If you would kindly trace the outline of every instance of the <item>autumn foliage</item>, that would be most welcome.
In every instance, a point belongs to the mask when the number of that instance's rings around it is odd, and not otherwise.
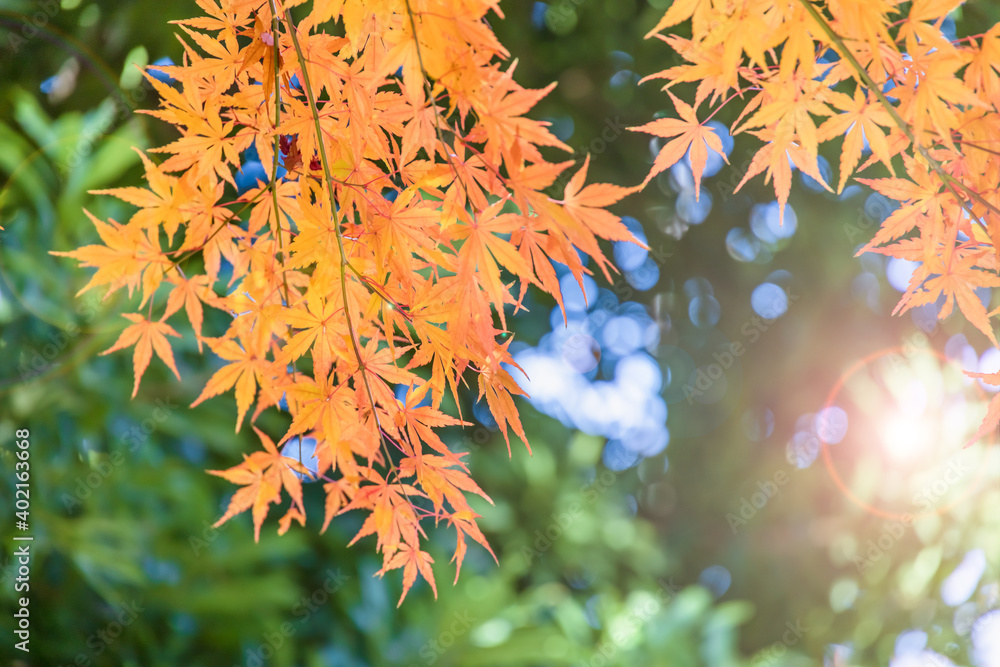
[[[93,220],[103,243],[64,253],[97,270],[88,286],[139,293],[139,306],[111,351],[134,346],[135,390],[154,353],[176,374],[171,342],[185,317],[198,341],[224,362],[193,405],[233,390],[236,401],[236,430],[266,410],[287,410],[290,425],[282,435],[257,432],[263,448],[218,475],[240,486],[220,523],[251,509],[257,536],[271,505],[291,498],[278,532],[306,519],[299,477],[307,468],[280,453],[291,438],[316,438],[318,470],[327,497],[324,529],[337,514],[358,509],[368,516],[354,540],[375,534],[385,571],[402,568],[404,597],[419,573],[434,587],[431,556],[421,547],[425,524],[444,522],[456,532],[455,564],[460,569],[469,537],[489,550],[467,496],[486,496],[470,477],[467,463],[440,438],[439,429],[465,422],[441,410],[468,384],[487,403],[506,440],[510,430],[528,444],[515,407],[507,322],[532,284],[561,300],[554,262],[564,263],[578,280],[587,272],[577,248],[608,274],[598,239],[633,240],[625,226],[606,208],[637,189],[585,182],[590,159],[549,161],[569,148],[527,113],[552,87],[531,91],[516,84],[515,66],[487,23],[487,15],[503,18],[497,2],[486,0],[198,0],[204,16],[179,22],[185,54],[182,66],[160,68],[178,82],[171,86],[145,74],[161,97],[160,108],[148,113],[175,126],[181,137],[143,157],[148,187],[105,190],[138,208],[127,222]],[[1000,29],[951,41],[941,31],[942,21],[959,2],[871,0],[676,0],[650,34],[672,46],[682,62],[646,79],[663,80],[676,114],[633,129],[665,139],[646,181],[688,156],[697,188],[710,150],[723,155],[720,139],[707,123],[722,106],[740,105],[733,133],[754,135],[759,147],[742,182],[763,173],[783,208],[789,197],[793,167],[839,192],[856,171],[884,170],[860,181],[900,203],[864,249],[921,262],[897,311],[945,298],[940,317],[957,308],[997,346],[987,312],[973,290],[996,286],[1000,238],[1000,118]],[[240,195],[233,180],[244,152],[253,147],[270,176]],[[830,141],[840,153],[838,182],[827,184],[817,164],[819,146]],[[205,331],[204,306],[233,314],[226,331]],[[983,430],[1000,421],[1000,404],[994,404]],[[687,103],[679,89],[694,89]]]
[[[856,171],[883,170],[888,176],[856,179],[899,204],[859,253],[869,251],[920,262],[895,312],[939,302],[941,320],[957,309],[997,347],[989,313],[974,290],[1000,286],[997,273],[1000,254],[1000,75],[1000,24],[979,35],[950,39],[941,31],[947,15],[962,3],[958,0],[831,0],[821,3],[804,0],[676,0],[648,35],[663,40],[680,56],[682,63],[646,78],[662,79],[680,117],[658,119],[638,129],[668,139],[654,164],[650,177],[676,163],[690,147],[690,161],[696,184],[704,171],[706,148],[722,153],[718,138],[705,122],[728,104],[738,105],[738,120],[731,133],[754,135],[759,146],[739,186],[760,173],[772,184],[782,212],[789,196],[793,166],[837,193]],[[826,183],[817,163],[819,146],[830,141],[840,153],[838,183]],[[973,441],[1000,424],[999,395]],[[695,84],[693,107],[676,98],[671,90],[681,84]],[[682,24],[689,26],[690,38],[670,33]],[[1000,373],[976,377],[1000,385]]]
[[[512,396],[521,393],[504,364],[511,364],[507,320],[532,284],[561,300],[554,262],[564,263],[578,280],[587,272],[577,248],[609,272],[597,239],[633,240],[625,225],[606,209],[632,190],[585,182],[589,162],[581,163],[560,193],[548,191],[573,160],[550,162],[541,151],[569,151],[542,123],[525,115],[552,87],[532,91],[516,84],[515,65],[486,22],[488,11],[503,17],[495,3],[485,0],[291,1],[199,0],[205,16],[181,21],[184,65],[161,68],[178,82],[170,86],[145,73],[161,98],[160,108],[148,113],[177,127],[179,139],[150,152],[166,158],[158,164],[143,154],[148,186],[103,191],[138,207],[127,222],[93,220],[103,243],[64,253],[97,270],[88,286],[139,293],[139,305],[112,351],[134,346],[135,391],[154,353],[176,374],[171,338],[180,336],[172,323],[186,317],[198,342],[224,361],[193,405],[232,390],[236,400],[236,430],[268,409],[288,409],[289,427],[274,439],[257,430],[263,448],[218,475],[240,486],[220,523],[250,508],[257,536],[271,505],[292,498],[278,532],[306,519],[299,477],[307,468],[279,452],[291,438],[316,438],[319,476],[326,492],[324,528],[340,513],[358,509],[368,515],[354,541],[374,533],[385,571],[402,568],[404,597],[419,572],[433,587],[432,558],[421,546],[426,522],[446,522],[456,533],[454,560],[459,570],[470,538],[489,549],[466,497],[484,494],[471,478],[466,462],[439,437],[439,428],[465,423],[440,409],[467,384],[487,403],[506,440],[510,430],[528,444]],[[270,177],[237,197],[235,177],[244,150],[254,147]],[[205,332],[204,306],[233,314],[227,330]],[[409,387],[403,401],[394,390]]]

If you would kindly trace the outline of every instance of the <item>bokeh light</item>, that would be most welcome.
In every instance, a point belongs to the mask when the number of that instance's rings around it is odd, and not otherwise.
[[[713,198],[710,192],[703,187],[699,190],[696,199],[696,192],[693,188],[683,190],[678,197],[676,203],[676,211],[678,216],[687,223],[693,225],[701,224],[707,217],[712,208],[713,202]]]
[[[757,442],[764,440],[770,437],[774,430],[774,413],[768,408],[762,409],[749,409],[745,411],[741,419],[741,427],[744,434],[749,440]]]
[[[1000,667],[1000,609],[994,609],[980,617],[973,626],[971,636],[975,664],[981,667]]]
[[[901,293],[906,291],[910,280],[914,271],[920,266],[920,262],[911,261],[895,257],[890,257],[887,262],[886,269],[886,277],[890,285],[896,290]]]
[[[946,605],[955,607],[965,602],[973,595],[978,584],[986,569],[987,562],[985,552],[979,548],[968,551],[962,561],[944,581],[941,586],[941,596]]]
[[[565,295],[566,313],[557,307],[550,312],[551,331],[542,336],[537,346],[514,342],[510,351],[523,372],[512,366],[507,369],[526,393],[534,407],[583,432],[607,438],[602,459],[609,468],[618,471],[631,467],[643,458],[659,455],[668,446],[667,405],[661,393],[665,381],[664,371],[650,353],[657,348],[663,323],[653,319],[645,306],[631,301],[620,302],[613,291],[600,288],[588,277],[582,289],[568,272],[560,279],[569,293]]]
[[[311,437],[294,437],[285,443],[281,450],[281,454],[302,464],[312,475],[311,477],[289,467],[302,482],[314,482],[318,473],[318,460],[316,456],[317,439]]]
[[[751,210],[750,219],[750,228],[759,240],[767,244],[776,245],[783,239],[787,239],[794,235],[797,229],[797,216],[791,205],[786,204],[784,210],[784,216],[782,220],[780,204],[776,201],[766,204],[755,204]]]
[[[721,316],[721,307],[718,301],[710,294],[695,296],[690,302],[688,310],[689,317],[691,321],[696,327],[703,328],[711,328],[718,324]]]
[[[616,265],[623,271],[632,271],[642,266],[648,258],[649,251],[637,244],[626,241],[616,241],[613,246],[613,255]],[[648,245],[648,240],[639,221],[626,215],[622,221],[636,239],[642,243]]]
[[[758,256],[761,250],[760,239],[744,228],[733,228],[727,233],[726,240],[726,246],[728,254],[738,261],[745,262],[753,262]]]
[[[788,297],[782,288],[772,283],[766,282],[756,286],[751,295],[751,306],[755,313],[766,319],[776,319],[788,311]]]

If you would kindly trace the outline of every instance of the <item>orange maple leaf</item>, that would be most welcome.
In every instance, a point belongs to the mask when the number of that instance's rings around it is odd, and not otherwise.
[[[250,346],[241,347],[236,341],[226,338],[220,339],[205,339],[209,346],[219,357],[230,362],[214,373],[199,396],[190,406],[194,407],[207,399],[220,394],[234,387],[238,411],[236,425],[236,433],[240,430],[244,417],[255,397],[258,383],[265,383],[270,377],[274,362],[268,360]]]
[[[407,543],[403,543],[396,554],[377,573],[380,577],[388,571],[396,568],[403,567],[403,586],[401,596],[397,604],[397,608],[401,605],[411,587],[415,582],[418,571],[429,583],[436,599],[437,591],[432,569],[430,565],[434,562],[432,557],[427,553]]]
[[[986,415],[977,431],[967,442],[965,446],[969,447],[991,432],[995,431],[1000,424],[1000,393],[997,393],[991,400],[988,406]],[[981,373],[965,371],[965,375],[972,378],[978,378],[983,382],[995,386],[1000,386],[1000,372],[996,373]]]
[[[133,361],[135,378],[133,398],[137,393],[141,379],[151,360],[153,352],[171,369],[176,377],[180,379],[179,373],[176,367],[173,355],[167,336],[181,337],[176,331],[163,321],[153,322],[136,313],[122,315],[134,323],[126,328],[112,347],[101,353],[103,355],[135,345]]]
[[[720,138],[713,127],[698,121],[695,111],[692,107],[668,92],[671,99],[682,119],[662,118],[638,127],[628,128],[632,131],[641,132],[665,138],[675,137],[661,148],[643,184],[647,184],[658,174],[676,164],[690,150],[691,169],[694,180],[696,200],[699,196],[700,186],[707,160],[707,149],[710,148],[718,154],[728,163],[728,157],[725,152]]]
[[[280,501],[282,488],[287,490],[300,516],[304,517],[301,483],[295,472],[309,475],[308,470],[297,461],[281,454],[268,436],[255,427],[255,431],[264,447],[264,451],[255,452],[248,456],[244,454],[244,462],[225,471],[211,470],[207,472],[243,486],[233,496],[225,513],[212,527],[218,527],[233,517],[251,508],[255,533],[255,541],[259,541],[260,528],[267,514],[269,505]],[[282,532],[286,531],[290,522],[296,515],[286,515]],[[300,518],[300,523],[304,522],[304,518]]]

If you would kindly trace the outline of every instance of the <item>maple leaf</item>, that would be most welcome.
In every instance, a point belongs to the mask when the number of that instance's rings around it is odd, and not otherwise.
[[[1000,65],[1000,24],[995,24],[982,37],[981,47],[971,54],[970,62],[964,73],[964,81],[969,89],[981,91],[986,99],[995,99],[1000,93],[1000,76],[998,76],[998,65]]]
[[[661,18],[658,22],[644,37],[648,38],[652,36],[666,28],[674,26],[690,18],[701,7],[710,4],[707,0],[677,0],[671,4],[668,10]]]
[[[673,103],[682,119],[666,118],[659,119],[638,127],[628,128],[632,131],[641,132],[661,137],[675,137],[661,148],[650,171],[645,178],[644,184],[648,183],[653,177],[677,163],[690,151],[690,160],[696,200],[699,196],[701,181],[707,160],[707,149],[712,148],[728,165],[728,157],[725,152],[720,138],[713,127],[704,124],[697,119],[694,109],[668,92]]]
[[[1000,346],[989,322],[987,311],[974,289],[978,287],[1000,287],[1000,277],[977,269],[975,255],[964,258],[954,256],[950,262],[945,262],[938,258],[934,258],[922,267],[921,275],[930,275],[927,279],[919,284],[919,289],[909,289],[895,309],[894,314],[916,306],[934,303],[943,295],[945,300],[938,315],[938,319],[944,319],[951,313],[956,302],[964,316],[989,339],[994,347]]]
[[[766,175],[765,182],[773,181],[776,199],[779,205],[779,220],[783,222],[784,207],[787,203],[791,188],[792,163],[790,164],[791,146],[782,146],[773,141],[768,141],[754,156],[749,165],[746,172],[734,191],[739,191],[751,178],[762,172]],[[765,138],[773,135],[766,131],[754,132],[750,133]]]
[[[162,321],[151,321],[136,313],[125,313],[124,317],[134,323],[125,329],[115,343],[100,354],[103,355],[135,345],[133,361],[135,380],[132,397],[136,397],[141,379],[151,360],[153,352],[171,369],[176,377],[180,378],[167,336],[181,337],[174,329]]]
[[[638,243],[634,236],[622,222],[620,217],[606,210],[608,206],[641,189],[641,185],[630,188],[602,183],[594,183],[583,187],[589,166],[589,154],[581,167],[567,183],[562,202],[562,208],[553,210],[552,214],[565,224],[570,225],[575,223],[583,226],[577,228],[577,245],[598,261],[606,277],[610,278],[607,268],[608,263],[598,248],[595,235],[610,240]]]
[[[316,439],[315,457],[326,495],[324,529],[342,512],[360,510],[368,515],[352,542],[374,533],[385,571],[403,569],[404,597],[419,574],[433,584],[432,561],[421,547],[426,519],[456,530],[456,578],[470,538],[492,553],[467,503],[468,494],[484,495],[461,458],[440,436],[440,429],[466,423],[441,411],[446,391],[460,404],[468,390],[486,399],[510,449],[508,430],[527,441],[513,397],[522,393],[508,372],[507,306],[522,309],[531,284],[563,300],[553,261],[567,265],[579,282],[588,271],[579,251],[594,259],[607,277],[611,263],[601,252],[601,240],[636,241],[609,207],[640,188],[586,183],[590,156],[566,184],[561,202],[548,194],[572,161],[549,161],[543,151],[570,149],[529,113],[554,86],[526,90],[514,78],[516,67],[485,19],[498,3],[445,2],[439,9],[402,14],[398,2],[287,2],[276,18],[277,6],[233,0],[197,0],[203,15],[179,22],[185,64],[168,68],[174,85],[144,74],[159,98],[159,107],[142,111],[175,127],[176,140],[147,152],[167,154],[159,166],[140,151],[148,182],[142,187],[101,190],[139,208],[125,224],[93,220],[102,243],[63,253],[96,270],[87,287],[140,288],[149,316],[127,315],[133,321],[110,351],[135,344],[136,390],[154,351],[177,373],[167,337],[178,335],[165,321],[184,308],[201,352],[205,343],[225,363],[211,374],[192,406],[233,389],[237,432],[249,413],[251,424],[267,410],[281,410],[288,425],[277,445],[296,437]],[[256,537],[272,505],[287,491],[294,501],[278,522],[279,534],[306,518],[296,471],[305,472],[258,430],[264,447],[228,470],[211,472],[241,486],[219,524],[251,509]],[[721,151],[719,137],[692,118],[679,133],[700,176],[709,148]],[[227,197],[252,147],[267,176],[232,200]],[[761,51],[742,40],[707,66],[720,81],[733,76],[734,55]],[[206,304],[233,317],[220,336],[203,337]],[[213,292],[226,266],[228,296]],[[414,387],[405,400],[396,400],[394,385]],[[153,298],[164,279],[171,284],[164,301]],[[708,3],[696,3],[688,14],[704,18]],[[284,157],[285,177],[272,172],[276,157]],[[478,374],[477,387],[467,387],[466,371]],[[396,464],[387,455],[395,449],[403,453]],[[160,249],[161,231],[170,251]]]
[[[380,577],[388,571],[400,567],[404,568],[402,593],[397,605],[397,609],[401,604],[415,581],[418,572],[428,581],[436,599],[437,595],[436,583],[434,579],[433,572],[430,566],[434,561],[430,555],[409,544],[403,543],[398,551],[377,573]]]
[[[225,513],[212,527],[218,527],[242,512],[251,508],[255,533],[255,541],[259,541],[260,529],[267,514],[269,505],[280,501],[282,488],[287,490],[297,510],[297,515],[286,515],[281,532],[285,533],[292,518],[303,517],[298,520],[303,524],[305,512],[302,501],[301,483],[295,472],[308,474],[307,470],[295,460],[284,456],[279,452],[273,442],[265,433],[253,427],[264,447],[264,451],[260,451],[244,456],[244,462],[225,471],[211,470],[207,472],[242,486],[233,496]]]
[[[199,353],[202,349],[202,328],[204,317],[202,305],[202,300],[210,300],[215,296],[210,290],[210,280],[207,275],[195,276],[190,279],[180,278],[172,278],[171,281],[177,286],[171,291],[163,317],[165,320],[175,313],[183,306],[197,338]]]
[[[486,397],[488,406],[506,442],[509,456],[511,455],[510,443],[507,431],[507,423],[525,444],[530,455],[531,449],[514,405],[512,395],[525,395],[523,391],[501,364],[504,358],[509,359],[507,348],[513,339],[509,339],[501,348],[495,350],[485,362],[479,376],[479,399]]]
[[[958,126],[959,105],[978,107],[986,104],[969,90],[961,79],[956,76],[957,71],[968,64],[968,55],[953,48],[939,51],[927,44],[923,44],[909,54],[912,63],[904,69],[904,80],[907,85],[900,86],[897,95],[900,99],[901,114],[911,123],[914,135],[921,136],[926,126],[935,129],[938,137],[950,148],[954,148],[950,135],[950,129]]]
[[[306,518],[303,512],[298,508],[293,505],[289,509],[285,515],[279,520],[279,525],[278,536],[283,535],[288,531],[293,520],[298,521],[300,525],[304,527]]]
[[[239,163],[238,139],[230,134],[236,125],[233,121],[225,122],[220,111],[221,100],[215,97],[203,99],[181,97],[170,87],[145,73],[147,79],[166,101],[171,102],[166,110],[160,111],[138,110],[172,122],[185,128],[181,138],[163,147],[151,149],[151,152],[173,153],[160,167],[163,171],[175,171],[193,169],[192,176],[196,181],[213,174],[233,184],[230,165]]]
[[[467,549],[465,535],[469,536],[487,550],[498,564],[498,559],[474,520],[480,516],[471,510],[456,511],[448,517],[448,521],[456,529],[456,549],[452,560],[456,565],[455,583],[457,582]]]
[[[996,430],[1000,424],[1000,394],[996,394],[988,404],[987,413],[977,431],[967,442],[965,447],[971,446],[985,436]],[[987,384],[994,386],[1000,385],[1000,372],[996,373],[980,373],[968,371],[964,371],[965,375],[971,378],[976,378]]]
[[[880,44],[893,43],[888,31],[887,15],[893,10],[894,0],[829,0],[828,5],[829,9],[835,20],[835,26],[839,34],[854,39],[865,41],[873,51],[877,51]]]
[[[121,225],[111,219],[105,223],[96,218],[88,210],[83,210],[94,225],[104,245],[89,245],[71,252],[49,251],[53,255],[70,257],[79,260],[83,266],[98,268],[90,280],[77,294],[82,294],[96,286],[108,285],[108,295],[126,286],[130,297],[138,286],[143,285],[143,304],[159,285],[163,275],[163,266],[169,263],[147,231],[132,225]]]
[[[338,481],[334,481],[324,484],[324,490],[326,494],[324,523],[321,529],[321,533],[325,532],[332,520],[349,501],[349,494],[353,492],[353,488],[349,483]]]
[[[344,385],[337,383],[334,377],[329,375],[323,379],[302,378],[290,385],[287,391],[300,407],[282,441],[312,429],[319,429],[326,440],[333,442],[339,442],[343,428],[342,424],[357,421],[357,407],[352,403],[349,393]]]
[[[508,70],[498,76],[482,101],[474,107],[483,120],[486,131],[486,157],[494,161],[502,156],[509,157],[516,146],[527,157],[536,162],[541,161],[541,155],[535,146],[547,146],[558,147],[568,152],[572,150],[547,130],[548,122],[531,120],[522,116],[555,87],[555,82],[540,90],[523,89],[512,80],[516,64],[515,60]]]
[[[921,223],[922,217],[940,221],[943,215],[942,208],[955,200],[928,166],[906,155],[904,162],[908,174],[911,180],[901,178],[867,179],[857,179],[862,183],[868,185],[878,192],[903,204],[885,219],[875,236],[859,253],[902,236]]]
[[[940,29],[928,21],[933,21],[946,16],[961,4],[961,0],[914,0],[914,1],[897,34],[897,41],[905,41],[908,53],[917,50],[919,44],[924,43],[929,44],[939,49],[952,47],[951,43],[945,38]]]
[[[258,382],[264,383],[269,378],[274,364],[249,346],[242,347],[234,340],[223,338],[221,339],[205,339],[209,346],[219,357],[230,362],[214,373],[199,396],[190,406],[195,407],[205,400],[235,387],[237,410],[236,433],[239,431],[245,415],[256,394]]]
[[[461,281],[478,281],[490,296],[492,303],[498,305],[502,326],[506,329],[506,321],[502,306],[506,300],[507,290],[501,279],[498,263],[516,275],[531,278],[531,272],[515,246],[500,235],[510,233],[521,225],[521,217],[513,214],[498,214],[506,202],[499,201],[486,209],[469,224],[462,224],[453,233],[454,238],[465,241],[459,253],[459,265],[458,274]]]
[[[265,25],[259,13],[255,13],[253,29],[242,30],[239,34],[251,37],[251,46],[243,51],[244,57],[237,71],[237,75],[252,64],[260,64],[263,70],[261,77],[263,87],[264,99],[269,98],[273,92],[276,75],[275,66],[275,42],[280,38],[272,33],[270,25]],[[278,59],[280,68],[280,49]]]
[[[465,471],[453,468],[456,464],[461,465],[455,456],[445,457],[427,454],[403,458],[399,465],[401,477],[415,476],[421,488],[433,504],[435,511],[441,512],[446,499],[453,508],[460,511],[470,509],[463,493],[470,492],[480,496],[492,504],[490,499]]]
[[[401,545],[417,542],[420,529],[410,498],[425,496],[417,487],[401,483],[389,483],[375,471],[369,471],[369,477],[372,484],[360,487],[351,501],[339,511],[343,513],[355,509],[367,509],[371,512],[347,546],[353,545],[360,539],[369,535],[375,534],[377,538],[376,549],[383,552],[386,559],[391,558]]]
[[[864,141],[868,141],[873,154],[895,176],[892,161],[892,151],[887,142],[882,127],[889,127],[893,122],[888,112],[876,102],[865,96],[861,89],[856,88],[853,98],[841,93],[833,93],[832,101],[835,106],[845,112],[829,119],[819,128],[817,133],[820,141],[825,141],[847,133],[841,153],[840,176],[837,192],[842,192],[847,180],[852,174],[860,159]]]
[[[145,166],[145,175],[151,189],[132,187],[90,191],[93,194],[108,194],[140,207],[139,211],[132,216],[131,222],[141,229],[151,228],[155,230],[161,224],[168,235],[168,243],[173,243],[174,236],[178,229],[186,220],[187,216],[183,207],[192,195],[192,189],[188,186],[186,179],[169,176],[151,162],[145,154],[135,149]]]
[[[343,309],[333,300],[318,299],[309,299],[304,312],[298,308],[286,308],[279,317],[283,322],[300,331],[289,339],[277,361],[281,363],[288,363],[299,358],[311,349],[313,360],[317,364],[320,374],[326,373],[338,351],[345,348],[342,336],[347,333],[347,328],[342,316]]]
[[[454,461],[459,461],[457,457],[438,436],[434,429],[449,426],[460,426],[471,425],[471,423],[456,419],[428,405],[422,407],[420,403],[433,386],[429,381],[416,389],[407,393],[406,400],[400,407],[396,414],[400,422],[399,428],[405,430],[411,442],[428,444],[432,449]]]
[[[831,190],[818,168],[818,142],[817,129],[811,115],[830,115],[825,102],[828,92],[824,84],[800,75],[788,83],[769,83],[761,94],[756,97],[760,106],[741,128],[732,130],[735,135],[747,128],[762,127],[755,135],[769,142],[755,156],[746,174],[738,186],[737,191],[752,177],[767,167],[767,179],[773,178],[776,197],[779,203],[779,221],[783,221],[784,208],[790,192],[792,163],[814,179],[825,189]]]

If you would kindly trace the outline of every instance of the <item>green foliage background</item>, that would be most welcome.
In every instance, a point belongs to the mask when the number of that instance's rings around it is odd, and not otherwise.
[[[473,548],[454,587],[444,538],[434,547],[440,599],[419,584],[398,611],[399,577],[372,578],[379,565],[368,540],[346,549],[359,521],[343,516],[320,536],[321,494],[307,494],[314,519],[279,539],[271,520],[255,545],[248,515],[212,530],[233,488],[203,470],[228,467],[257,446],[249,428],[233,434],[233,403],[224,397],[187,409],[215,367],[210,355],[200,356],[190,335],[178,346],[179,384],[155,361],[134,401],[130,354],[98,355],[119,333],[124,299],[74,298],[88,277],[70,262],[47,255],[96,240],[82,207],[102,218],[128,216],[125,204],[87,191],[140,183],[141,169],[131,146],[148,147],[171,141],[170,128],[133,111],[156,106],[155,94],[140,84],[131,65],[182,54],[168,21],[197,14],[195,3],[180,0],[0,2],[0,238],[0,507],[13,507],[13,433],[31,429],[32,665],[665,665],[816,665],[833,654],[829,644],[853,644],[852,664],[888,664],[898,632],[917,626],[930,630],[930,646],[962,665],[972,661],[937,591],[941,582],[971,547],[985,548],[990,562],[976,603],[989,609],[1000,565],[1000,502],[994,457],[981,492],[943,517],[903,536],[873,574],[862,576],[837,545],[877,538],[885,522],[864,514],[835,493],[819,464],[801,472],[735,537],[724,516],[786,464],[784,445],[799,414],[815,410],[845,365],[912,332],[909,319],[888,319],[895,295],[883,289],[880,314],[861,307],[850,297],[856,243],[844,230],[858,223],[863,197],[836,204],[795,186],[799,231],[771,266],[734,263],[725,252],[725,232],[745,222],[750,203],[770,199],[760,182],[739,195],[718,196],[710,219],[678,240],[656,230],[656,219],[673,202],[662,178],[619,208],[645,222],[652,246],[667,256],[657,288],[635,296],[673,314],[676,336],[685,336],[682,284],[693,275],[711,280],[732,336],[751,315],[748,292],[775,267],[790,270],[799,299],[741,361],[740,375],[719,407],[698,412],[671,407],[672,441],[665,454],[619,474],[600,465],[601,439],[577,433],[521,404],[535,456],[516,447],[510,461],[501,439],[481,426],[448,436],[471,450],[472,473],[497,505],[482,507],[483,524],[501,562]],[[536,2],[504,2],[507,19],[490,21],[518,62],[519,81],[532,87],[561,82],[537,113],[575,123],[571,146],[592,154],[594,180],[637,184],[649,168],[647,140],[613,128],[646,123],[668,103],[654,85],[614,87],[607,82],[621,68],[648,75],[671,62],[662,42],[640,40],[668,3],[627,0],[566,0],[543,7],[545,28],[531,26]],[[12,518],[0,517],[0,628],[10,627],[13,607]],[[772,438],[752,444],[739,428],[744,409],[773,405],[777,423]],[[729,568],[734,583],[719,600],[698,581],[702,570],[717,563]],[[983,1],[966,6],[959,29],[997,22],[1000,7]],[[518,336],[533,342],[548,328],[546,306],[518,320]],[[739,139],[729,168],[706,185],[720,194],[752,149]],[[40,83],[61,70],[65,98],[40,93]],[[19,664],[11,633],[2,633],[0,653]],[[789,642],[786,623],[808,628]]]

